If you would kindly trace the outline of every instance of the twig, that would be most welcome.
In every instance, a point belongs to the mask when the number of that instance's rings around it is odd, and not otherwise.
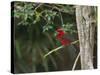
[[[58,51],[60,49],[66,47],[62,45],[62,46],[56,48],[52,50],[46,54],[44,55],[44,59],[45,58],[52,53]],[[74,44],[80,41],[78,40],[75,41],[70,44]]]
[[[61,12],[65,13],[69,14],[68,13],[72,15],[74,13],[72,12],[66,11],[62,9],[55,6],[51,7],[53,6],[47,5],[44,4],[44,6],[46,6],[50,8],[55,9]]]
[[[80,52],[79,52],[75,60],[74,64],[72,68],[73,71],[75,68],[80,55]]]
[[[61,12],[59,10],[59,13],[61,17],[61,23],[63,26],[64,22],[63,24],[63,18]]]
[[[64,47],[63,45],[61,46],[56,48],[52,50],[46,54],[44,55],[44,59],[45,58],[52,53],[55,52],[60,49]]]
[[[34,9],[33,13],[42,5],[44,4],[40,4]]]
[[[80,41],[78,40],[75,41],[70,44],[75,44]]]

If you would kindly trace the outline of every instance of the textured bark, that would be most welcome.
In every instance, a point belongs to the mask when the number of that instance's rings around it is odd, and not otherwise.
[[[93,56],[94,42],[94,38],[96,23],[95,8],[96,7],[90,6],[76,6],[76,19],[78,32],[80,44],[80,51],[81,65],[81,69],[93,69]]]

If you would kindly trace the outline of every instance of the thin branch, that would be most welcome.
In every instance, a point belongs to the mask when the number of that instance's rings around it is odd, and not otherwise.
[[[56,48],[52,50],[46,54],[44,55],[44,59],[45,58],[52,53],[58,51],[60,49],[66,47],[62,45],[62,46]],[[75,44],[80,41],[78,40],[75,41],[70,44],[71,46],[71,44]]]
[[[59,12],[61,19],[61,24],[63,25],[64,24],[62,15],[60,11]]]
[[[72,68],[72,70],[75,70],[76,65],[80,55],[80,52],[79,52],[75,60],[74,64]]]
[[[51,7],[53,6],[47,5],[44,4],[44,6],[46,6],[50,8],[55,9],[61,12],[66,13],[73,14],[75,12],[72,12],[66,11],[62,9],[55,6]]]
[[[33,13],[42,5],[44,4],[40,4],[34,9]]]
[[[62,46],[56,48],[52,50],[46,54],[44,55],[44,59],[45,58],[52,53],[57,51],[58,50],[62,48],[64,48],[63,44]]]
[[[70,44],[75,44],[80,41],[78,40],[75,41]]]

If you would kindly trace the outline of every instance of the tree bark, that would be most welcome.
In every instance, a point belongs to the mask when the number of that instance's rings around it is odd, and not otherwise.
[[[81,65],[81,69],[93,69],[93,57],[94,43],[94,36],[95,32],[96,22],[95,10],[96,8],[92,6],[76,6],[76,20],[78,32],[79,39],[80,45],[80,51]]]

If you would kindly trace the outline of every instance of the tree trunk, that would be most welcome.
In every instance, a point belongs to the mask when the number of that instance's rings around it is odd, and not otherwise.
[[[80,51],[81,65],[81,69],[93,69],[93,57],[94,43],[94,36],[95,32],[96,22],[95,10],[96,8],[92,6],[76,6],[76,19],[77,25],[78,33],[80,44]]]

